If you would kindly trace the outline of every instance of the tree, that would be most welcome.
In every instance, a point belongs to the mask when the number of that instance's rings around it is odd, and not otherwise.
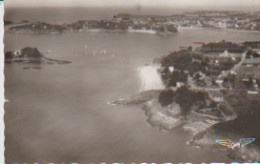
[[[5,54],[5,60],[10,59],[14,58],[13,57],[13,52],[11,51],[7,51]]]
[[[42,56],[38,49],[36,48],[26,47],[22,49],[21,52],[21,57],[26,57],[37,58],[41,58]]]
[[[170,89],[168,90],[161,91],[160,95],[159,96],[159,103],[163,106],[167,106],[173,102],[174,92]]]

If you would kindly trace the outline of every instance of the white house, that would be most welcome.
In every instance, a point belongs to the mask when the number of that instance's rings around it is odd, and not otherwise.
[[[174,72],[174,66],[169,66],[168,69],[171,73]]]
[[[258,94],[258,91],[252,90],[248,90],[247,93],[251,95],[255,95]]]
[[[222,79],[216,79],[216,83],[219,84],[221,84],[225,81]]]
[[[180,88],[185,85],[183,82],[177,82],[176,85],[177,88]]]
[[[221,102],[224,101],[223,93],[220,91],[209,91],[209,95],[211,98],[212,99],[217,102]]]
[[[225,50],[222,54],[218,55],[221,57],[230,57],[231,56],[229,52],[227,51],[229,50]]]

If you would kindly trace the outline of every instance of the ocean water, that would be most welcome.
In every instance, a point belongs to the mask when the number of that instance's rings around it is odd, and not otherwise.
[[[199,29],[182,29],[179,33],[171,35],[161,35],[134,33],[97,32],[67,33],[59,35],[30,35],[5,33],[5,51],[19,49],[27,46],[36,47],[48,57],[72,61],[69,65],[51,65],[41,64],[42,69],[23,70],[24,64],[14,63],[5,65],[5,95],[9,102],[5,104],[5,151],[6,163],[23,162],[79,162],[83,163],[90,162],[175,162],[233,162],[226,156],[225,152],[212,152],[208,150],[200,150],[188,146],[184,143],[190,138],[190,134],[178,129],[168,132],[164,132],[147,125],[144,113],[136,106],[111,106],[105,102],[137,94],[143,88],[143,90],[161,87],[160,80],[149,67],[143,67],[146,63],[150,63],[155,58],[165,55],[181,46],[187,46],[195,42],[203,42],[225,40],[240,42],[247,40],[259,40],[260,33],[244,33]],[[34,19],[49,21],[43,15]],[[152,78],[147,76],[146,72],[151,73]]]

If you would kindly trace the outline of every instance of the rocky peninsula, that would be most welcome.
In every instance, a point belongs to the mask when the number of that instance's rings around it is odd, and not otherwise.
[[[246,58],[252,56],[260,58],[254,47],[254,44],[242,43],[234,43],[225,41],[205,43],[194,49],[192,47],[172,52],[168,55],[155,60],[157,65],[159,64],[158,72],[166,89],[156,90],[148,90],[127,98],[113,101],[108,104],[117,105],[138,105],[145,113],[147,123],[162,130],[173,130],[178,126],[192,134],[191,139],[186,143],[197,148],[207,148],[213,151],[227,151],[228,157],[241,161],[250,161],[255,162],[260,160],[259,130],[260,124],[259,120],[260,114],[259,108],[260,104],[258,83],[260,76],[254,75],[250,77],[246,77],[247,73],[240,73]],[[218,144],[215,140],[224,139],[228,139],[237,140],[246,137],[253,137],[257,140],[248,146],[238,149],[233,150]],[[252,88],[256,94],[251,94]],[[251,79],[247,83],[246,78]]]

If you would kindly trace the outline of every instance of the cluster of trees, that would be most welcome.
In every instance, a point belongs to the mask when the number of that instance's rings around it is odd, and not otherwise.
[[[9,59],[18,58],[22,58],[26,57],[31,58],[41,58],[42,56],[38,49],[36,48],[26,47],[22,49],[21,50],[20,54],[16,54],[12,51],[9,51],[5,52],[5,60]]]
[[[38,49],[36,48],[26,47],[22,49],[21,48],[21,53],[20,57],[26,57],[37,58],[41,58],[42,56]]]
[[[176,87],[178,81],[179,82],[186,83],[188,79],[188,74],[183,72],[184,71],[178,71],[170,72],[168,68],[164,69],[162,74],[161,75],[161,79],[162,77],[164,84],[167,86],[165,87],[169,87],[173,86]]]
[[[128,25],[124,22],[106,21],[102,20],[100,21],[94,20],[90,20],[92,21],[78,21],[78,22],[66,25],[67,30],[76,31],[90,29],[95,29],[112,30],[126,30],[128,29]]]
[[[178,32],[177,28],[173,25],[158,25],[156,26],[152,24],[148,23],[149,24],[137,24],[133,25],[133,29],[141,29],[154,30],[158,32],[169,32],[174,33]]]
[[[259,54],[256,52],[252,50],[250,50],[246,53],[246,57],[247,59],[258,58],[260,57],[260,54]],[[260,46],[260,43],[259,44]]]
[[[239,92],[233,93],[229,95],[228,100],[235,111],[237,113],[238,117],[234,120],[214,125],[213,130],[214,130],[216,134],[224,136],[239,136],[243,137],[245,136],[252,137],[256,138],[256,141],[252,144],[260,148],[260,135],[259,131],[260,125],[260,109],[259,111],[260,101],[258,100],[249,100],[246,95],[247,95],[246,92]]]
[[[207,102],[205,101],[209,100],[209,98],[208,93],[201,91],[193,91],[184,86],[185,87],[178,88],[175,92],[169,89],[170,90],[166,90],[162,91],[161,92],[159,96],[159,101],[162,106],[166,106],[174,102],[175,102],[180,105],[181,109],[182,115],[186,115],[193,109],[191,108],[195,106],[199,108],[207,107]]]
[[[13,22],[9,20],[4,20],[4,25],[7,26],[5,25],[9,25],[13,24]]]
[[[238,62],[237,60],[235,61],[234,61],[230,58],[227,59],[229,60],[221,61],[220,61],[218,65],[211,65],[209,68],[210,71],[209,71],[205,74],[210,73],[211,70],[213,75],[218,75],[222,72],[220,71],[224,71],[232,69]]]
[[[126,30],[131,26],[135,29],[150,29],[154,30],[158,32],[170,32],[174,33],[178,32],[176,27],[172,24],[168,25],[160,24],[156,24],[159,22],[151,23],[144,23],[134,24],[132,20],[128,19],[124,17],[126,19],[120,20],[122,21],[108,20],[88,20],[90,21],[85,20],[81,20],[77,22],[69,24],[59,25],[55,25],[44,23],[39,22],[30,24],[26,24],[13,27],[10,28],[10,31],[27,31],[29,30],[33,32],[40,33],[56,32],[61,33],[65,31],[65,30],[72,31],[77,31],[91,29],[115,30]],[[11,24],[13,22],[7,21],[5,21],[5,25]]]
[[[166,90],[161,91],[158,99],[161,105],[163,106],[167,106],[173,103],[175,94],[174,91],[173,91],[170,89]]]
[[[172,52],[167,56],[162,59],[161,64],[164,67],[174,66],[175,69],[183,70],[187,70],[188,66],[192,63],[192,57],[193,53],[192,51],[184,50],[179,50],[181,51],[176,51]]]
[[[216,76],[220,75],[222,71],[229,70],[236,64],[236,61],[233,61],[230,57],[230,59],[224,61],[220,61],[218,65],[210,64],[209,59],[209,58],[197,53],[193,52],[192,49],[186,49],[188,50],[183,50],[172,52],[161,60],[161,64],[164,69],[162,71],[161,76],[166,86],[168,87],[172,86],[176,86],[177,81],[178,82],[182,82],[186,83],[188,75],[193,76],[196,72],[201,72],[208,76],[214,75]],[[175,70],[174,72],[170,72],[168,68],[173,66]]]
[[[204,43],[201,47],[201,51],[204,52],[225,52],[223,51],[228,50],[230,52],[237,52],[241,53],[245,51],[246,49],[246,47],[242,45],[230,42],[228,42],[224,40],[220,42],[213,42],[205,44]]]
[[[188,50],[183,50],[172,52],[169,55],[162,59],[161,64],[164,67],[174,66],[174,68],[178,70],[185,71],[185,70],[189,71],[190,75],[194,75],[192,74],[199,71],[205,72],[207,67],[209,66],[209,58],[203,56],[203,55],[193,52],[192,49],[186,49]]]
[[[236,84],[236,82],[237,76],[234,74],[230,74],[229,72],[228,76],[224,77],[223,82],[224,80],[224,84],[223,85],[228,88],[230,87],[234,88]]]
[[[37,22],[39,23],[35,23],[23,25],[15,26],[10,28],[11,31],[30,31],[38,33],[46,33],[53,32],[62,33],[65,29],[65,27],[61,25],[53,25],[45,23],[43,23]]]

